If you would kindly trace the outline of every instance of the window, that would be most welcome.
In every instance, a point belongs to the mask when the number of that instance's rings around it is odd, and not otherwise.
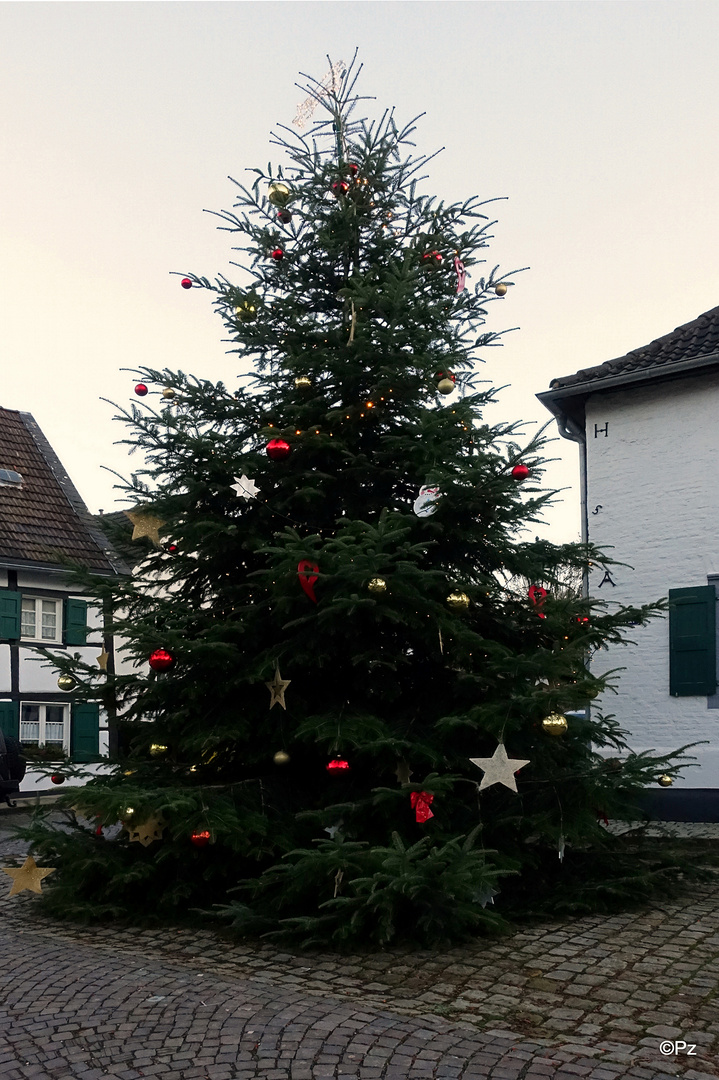
[[[716,638],[716,622],[717,594],[713,583],[705,586],[698,586],[668,590],[669,608],[669,657],[670,695],[675,696],[713,696],[717,691]]]
[[[21,705],[20,728],[20,743],[27,746],[42,746],[55,747],[69,753],[69,739],[68,706],[59,704],[24,703]]]
[[[0,468],[0,486],[9,486],[22,487],[22,476],[14,470]]]
[[[23,596],[21,603],[21,640],[42,641],[52,643],[62,643],[62,600],[48,599]]]

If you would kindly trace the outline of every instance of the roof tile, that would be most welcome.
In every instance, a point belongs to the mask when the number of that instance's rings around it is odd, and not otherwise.
[[[653,341],[645,346],[631,351],[624,356],[606,362],[597,366],[583,369],[574,374],[551,380],[550,387],[554,389],[596,382],[614,375],[645,370],[660,372],[671,369],[671,365],[679,362],[719,353],[719,306],[701,315],[696,319]]]
[[[22,487],[0,485],[0,558],[23,563],[32,562],[59,567],[69,559],[99,573],[117,573],[125,570],[109,543],[96,528],[83,502],[31,414],[0,408],[0,467],[22,474]]]

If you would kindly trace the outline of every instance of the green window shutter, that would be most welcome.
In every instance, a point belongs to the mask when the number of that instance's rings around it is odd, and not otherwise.
[[[9,736],[19,740],[19,703],[12,701],[0,701],[0,729],[5,736]]]
[[[99,756],[99,705],[95,703],[80,703],[74,705],[72,709],[71,740],[71,756],[74,761],[88,761]]]
[[[87,602],[73,598],[69,598],[64,601],[64,619],[65,641],[66,645],[85,645],[87,636]]]
[[[675,696],[697,696],[712,695],[717,692],[716,665],[716,593],[714,585],[669,590],[670,672],[670,695]]]
[[[6,640],[18,640],[20,636],[20,623],[21,593],[4,589],[0,589],[0,638]]]

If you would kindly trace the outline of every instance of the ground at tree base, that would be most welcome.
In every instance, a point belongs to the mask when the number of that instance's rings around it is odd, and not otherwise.
[[[539,1080],[546,1077],[647,1080],[679,1075],[691,1080],[719,1077],[719,889],[704,883],[678,899],[620,915],[584,918],[522,929],[511,937],[440,951],[394,950],[359,956],[290,952],[265,944],[232,944],[209,931],[73,926],[38,916],[31,896],[0,900],[0,943],[8,973],[0,991],[0,1027],[6,1040],[0,1056],[2,1080],[132,1080],[144,1076],[178,1080],[319,1080],[331,1077],[361,1080]],[[662,1055],[658,1045],[666,1040],[696,1044],[695,1055]],[[23,848],[0,828],[0,853],[21,855]]]

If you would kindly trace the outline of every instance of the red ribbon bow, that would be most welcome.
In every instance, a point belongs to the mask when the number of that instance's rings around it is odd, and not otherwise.
[[[421,823],[425,822],[434,816],[430,806],[434,799],[434,795],[424,791],[419,792],[414,791],[410,793],[411,805],[416,812],[416,822]]]
[[[528,593],[529,599],[537,608],[541,608],[542,605],[548,594],[547,590],[540,586],[534,586],[534,585],[529,588]],[[540,611],[536,612],[541,619],[547,617]]]
[[[315,603],[318,603],[314,592],[314,585],[318,579],[318,575],[319,569],[318,565],[308,560],[301,560],[298,565],[298,574],[300,583],[307,596]]]

